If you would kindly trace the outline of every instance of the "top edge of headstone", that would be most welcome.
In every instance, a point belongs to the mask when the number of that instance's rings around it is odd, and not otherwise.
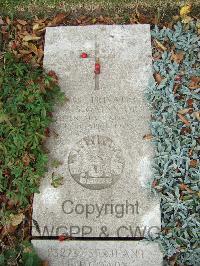
[[[113,24],[115,25],[109,25],[99,24],[97,25],[72,26],[64,26],[48,27],[46,28],[44,53],[46,53],[47,49],[46,44],[50,45],[50,43],[52,44],[53,43],[57,45],[58,42],[63,42],[67,38],[69,41],[69,37],[74,39],[80,37],[80,35],[83,36],[87,36],[87,39],[91,39],[91,36],[95,35],[101,37],[106,36],[106,34],[111,34],[115,33],[117,37],[118,36],[125,34],[125,35],[128,39],[132,39],[132,34],[139,39],[143,40],[143,44],[147,39],[148,43],[148,48],[150,52],[151,35],[150,32],[150,24],[135,24],[119,25]],[[44,58],[44,65],[46,60]]]
[[[63,26],[47,27],[46,30],[46,34],[48,34],[48,32],[51,32],[55,30],[59,30],[63,31],[72,30],[83,31],[89,28],[92,30],[99,29],[111,29],[118,28],[128,30],[132,29],[133,31],[134,29],[146,31],[150,33],[150,24],[139,24],[131,25],[133,24],[123,25],[109,25],[99,24],[97,25],[92,25],[74,26],[70,25],[68,26]]]
[[[103,27],[106,28],[118,27],[123,28],[145,28],[150,29],[150,24],[129,24],[123,25],[117,24],[109,25],[101,24],[98,24],[94,25],[80,25],[76,26],[72,25],[63,26],[65,25],[59,26],[53,26],[55,27],[50,26],[45,28],[49,30],[49,29],[62,28],[60,29],[65,28],[74,28],[79,29],[77,28],[82,28],[82,29],[90,27],[91,28]]]

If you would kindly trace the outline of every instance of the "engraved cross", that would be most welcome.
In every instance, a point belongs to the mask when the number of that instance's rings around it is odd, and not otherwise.
[[[95,88],[93,89],[98,90],[100,89],[99,84],[99,82],[100,68],[104,67],[101,65],[101,59],[110,59],[115,57],[113,53],[113,55],[106,56],[100,55],[99,42],[97,40],[97,36],[95,39],[95,47],[94,56],[90,55],[92,54],[87,55],[89,60],[90,57],[90,59],[93,58],[94,60],[94,70],[93,68],[95,75],[94,79],[95,81]],[[96,68],[96,67],[98,67],[98,72]]]
[[[101,59],[104,58],[102,59],[106,59],[110,60],[108,59],[113,58],[115,57],[114,55],[110,56],[104,56],[100,55],[99,46],[99,44],[97,40],[97,36],[95,39],[95,66],[98,65],[101,67],[102,67],[101,64]],[[99,90],[100,89],[99,84],[99,74],[95,73],[95,90]]]

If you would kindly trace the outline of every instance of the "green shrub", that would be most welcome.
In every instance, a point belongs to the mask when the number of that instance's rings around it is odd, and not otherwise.
[[[43,144],[49,133],[48,127],[52,121],[52,113],[55,102],[65,99],[59,88],[56,75],[52,70],[47,74],[40,68],[35,68],[18,60],[11,54],[6,54],[0,70],[0,205],[1,209],[0,214],[0,231],[1,235],[0,244],[0,265],[12,265],[7,262],[17,261],[17,258],[29,263],[24,265],[37,265],[29,262],[34,260],[36,254],[32,251],[24,253],[23,239],[28,239],[29,235],[27,228],[24,236],[24,229],[31,224],[26,221],[30,219],[31,199],[31,195],[38,191],[40,180],[44,175],[48,158],[43,149]],[[22,217],[19,221],[15,221],[13,227],[13,219],[18,219]]]
[[[0,158],[1,169],[0,172],[0,192],[5,193],[8,198],[18,202],[24,207],[28,202],[28,197],[33,193],[38,192],[38,186],[41,178],[44,174],[47,161],[47,155],[43,152],[42,144],[46,138],[48,127],[52,119],[51,113],[56,99],[60,98],[62,95],[57,84],[57,81],[53,75],[44,74],[41,69],[34,69],[31,66],[21,62],[16,62],[12,55],[7,54],[5,58],[6,62],[4,66],[1,70],[0,91],[0,151],[1,149]]]

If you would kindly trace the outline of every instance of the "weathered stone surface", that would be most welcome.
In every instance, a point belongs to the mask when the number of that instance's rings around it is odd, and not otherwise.
[[[47,28],[45,46],[44,65],[47,70],[53,70],[58,74],[60,85],[69,100],[66,104],[56,109],[55,116],[57,121],[52,125],[51,136],[47,144],[51,159],[47,174],[40,187],[40,194],[35,194],[33,208],[33,219],[37,221],[39,228],[33,223],[33,235],[59,235],[63,233],[74,236],[87,237],[129,237],[142,236],[159,230],[160,224],[160,217],[159,200],[151,196],[146,186],[151,174],[151,160],[153,153],[153,149],[149,141],[142,139],[144,135],[149,133],[148,123],[150,118],[150,113],[143,95],[152,74],[151,65],[151,46],[149,25],[100,26],[74,27],[63,27]],[[64,184],[56,189],[51,184],[52,176],[64,177]],[[95,62],[100,64],[101,68],[99,76],[94,73]],[[88,58],[81,58],[82,52],[88,53]],[[62,163],[55,167],[55,160]]]
[[[44,241],[46,240],[33,240],[32,242],[37,252],[42,259],[48,261],[50,266],[94,266],[152,266],[162,266],[162,254],[159,247],[157,243],[149,243],[141,241],[140,242],[132,241],[69,241],[61,242],[54,240]]]

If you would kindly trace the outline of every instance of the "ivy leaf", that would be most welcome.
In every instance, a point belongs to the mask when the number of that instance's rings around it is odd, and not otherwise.
[[[63,185],[64,177],[59,175],[55,175],[54,171],[52,174],[52,180],[51,185],[55,188],[59,187],[59,186]]]

